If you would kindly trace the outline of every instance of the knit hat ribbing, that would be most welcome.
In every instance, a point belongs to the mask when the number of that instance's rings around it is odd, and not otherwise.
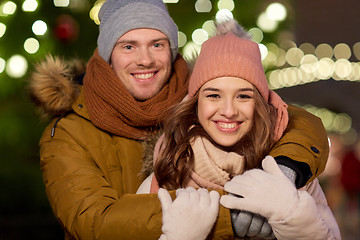
[[[100,26],[100,32],[98,38],[98,46],[99,54],[105,61],[110,62],[111,53],[118,39],[127,32],[135,29],[144,28],[155,29],[160,31],[166,35],[169,39],[172,56],[172,60],[174,61],[178,52],[178,28],[170,16],[162,0],[107,0],[102,6],[99,12]]]
[[[255,85],[263,97],[267,101],[269,97],[269,90],[263,67],[261,61],[261,55],[259,49],[258,44],[248,39],[238,37],[230,32],[228,34],[213,37],[203,43],[200,54],[195,64],[194,69],[189,82],[189,96],[193,96],[205,83],[213,79],[221,77],[238,77],[246,80]]]
[[[225,34],[212,37],[203,43],[200,53],[194,67],[189,83],[188,95],[191,97],[207,82],[213,79],[223,77],[239,77],[253,84],[258,90],[264,99],[275,107],[277,111],[277,118],[274,137],[275,141],[279,140],[286,128],[288,123],[287,105],[276,93],[269,89],[267,81],[261,60],[261,56],[258,44],[249,39],[237,36],[232,32],[230,31]]]

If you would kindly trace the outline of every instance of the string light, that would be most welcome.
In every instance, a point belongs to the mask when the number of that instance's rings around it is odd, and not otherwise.
[[[325,108],[318,108],[310,104],[305,105],[301,106],[296,104],[292,104],[304,109],[309,112],[313,114],[321,119],[324,126],[327,131],[343,135],[349,133],[353,131],[352,124],[352,119],[348,114],[344,113],[336,113],[329,110]]]

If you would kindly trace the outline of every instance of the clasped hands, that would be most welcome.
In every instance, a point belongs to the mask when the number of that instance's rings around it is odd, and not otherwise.
[[[247,171],[243,174],[235,177],[224,186],[224,190],[230,194],[220,197],[217,191],[212,191],[208,192],[205,188],[196,190],[194,188],[180,189],[176,190],[176,198],[173,202],[170,195],[165,189],[160,189],[158,193],[163,212],[163,223],[161,239],[173,240],[182,239],[193,240],[206,239],[206,238],[215,222],[219,211],[219,201],[225,207],[231,209],[233,227],[236,237],[252,236],[256,236],[268,239],[276,238],[267,220],[272,221],[280,220],[298,201],[298,192],[294,185],[284,174],[280,169],[272,156],[267,156],[262,163],[263,170],[258,169],[254,169]]]

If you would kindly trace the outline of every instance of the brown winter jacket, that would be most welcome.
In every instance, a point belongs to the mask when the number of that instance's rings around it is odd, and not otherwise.
[[[64,71],[65,64],[49,61],[45,68],[50,71],[39,79],[31,79],[34,98],[48,114],[53,114],[53,119],[44,132],[40,142],[40,163],[49,202],[55,215],[64,229],[67,239],[157,239],[161,233],[161,207],[156,194],[135,194],[137,189],[145,177],[139,175],[142,166],[143,146],[140,142],[113,135],[96,128],[89,119],[81,87],[71,82],[72,74]],[[287,156],[297,161],[307,163],[310,167],[313,176],[309,181],[321,173],[324,169],[328,155],[328,146],[326,133],[319,119],[303,110],[289,106],[290,122],[286,135],[276,145],[270,154],[274,156]],[[214,229],[210,235],[214,239],[233,239],[229,210],[222,207]],[[61,93],[55,96],[48,94],[42,85],[46,85],[59,88]],[[63,98],[60,102],[54,102],[54,98]],[[49,83],[45,81],[54,81]]]

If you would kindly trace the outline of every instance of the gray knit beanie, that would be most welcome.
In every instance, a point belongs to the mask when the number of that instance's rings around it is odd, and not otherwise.
[[[131,30],[141,28],[149,28],[158,30],[165,34],[169,39],[173,62],[178,52],[178,28],[170,16],[165,5],[162,0],[107,0],[102,6],[99,12],[100,26],[100,32],[98,38],[98,48],[99,54],[103,59],[109,63],[113,48],[120,37]]]

